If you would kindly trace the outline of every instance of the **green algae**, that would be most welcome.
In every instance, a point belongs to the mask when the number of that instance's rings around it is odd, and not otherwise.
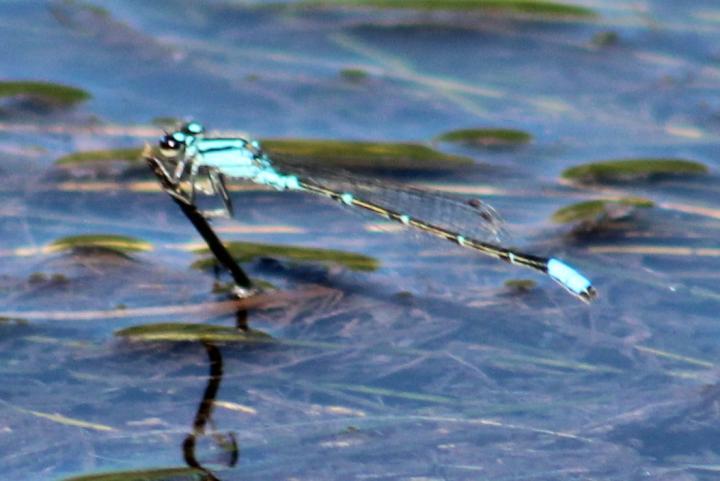
[[[464,145],[480,147],[512,147],[526,144],[532,141],[532,135],[526,132],[514,129],[487,128],[485,129],[467,129],[455,130],[444,133],[435,138],[436,141],[459,143]]]
[[[236,261],[240,263],[246,262],[263,257],[277,258],[301,262],[317,262],[325,264],[339,265],[354,271],[375,271],[379,266],[379,262],[372,257],[338,250],[300,247],[296,246],[273,244],[265,244],[242,242],[232,242],[225,245]],[[216,261],[207,248],[202,248],[194,252],[207,256],[191,264],[198,269],[209,269],[215,265]]]
[[[11,97],[28,97],[40,100],[49,104],[59,106],[71,106],[91,98],[89,93],[81,89],[74,87],[51,82],[31,81],[0,81],[0,98]]]
[[[562,172],[562,177],[569,180],[584,182],[609,182],[626,181],[664,176],[680,176],[706,174],[709,168],[701,163],[682,159],[670,158],[635,158],[604,161],[585,164],[569,168]]]
[[[588,222],[593,223],[603,219],[618,218],[617,212],[612,212],[619,207],[630,208],[621,210],[624,217],[635,208],[649,208],[654,206],[654,203],[648,199],[637,197],[629,197],[620,199],[606,200],[593,200],[576,203],[559,209],[553,214],[552,219],[554,222],[564,224],[580,222]]]
[[[440,170],[470,165],[474,162],[470,158],[445,154],[420,143],[391,143],[327,140],[291,139],[270,139],[262,141],[263,148],[268,152],[270,157],[285,158],[307,165],[320,165],[352,169],[425,170]]]
[[[69,236],[58,239],[51,243],[49,247],[51,251],[67,251],[79,249],[102,249],[124,254],[135,252],[152,250],[152,244],[129,236],[98,234]]]
[[[173,323],[155,323],[129,327],[116,331],[114,335],[135,341],[154,342],[229,342],[252,343],[266,343],[273,342],[272,337],[260,331],[252,330],[245,331],[230,327],[201,324]]]

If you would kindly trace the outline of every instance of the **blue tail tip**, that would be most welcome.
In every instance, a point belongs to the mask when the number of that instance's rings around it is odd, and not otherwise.
[[[586,302],[590,302],[597,296],[597,292],[592,285],[589,279],[567,264],[555,258],[551,258],[547,264],[547,272],[550,277],[561,285],[571,293]]]

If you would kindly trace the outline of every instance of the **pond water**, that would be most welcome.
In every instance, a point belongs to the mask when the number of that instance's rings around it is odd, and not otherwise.
[[[103,2],[8,0],[0,2],[0,170],[5,180],[0,187],[0,470],[4,480],[356,479],[431,480],[711,480],[720,475],[720,324],[716,321],[720,302],[720,159],[720,6],[715,2],[578,0],[595,15],[562,17],[498,10],[457,11],[341,7],[298,2],[108,0]],[[349,169],[492,204],[506,222],[505,245],[567,261],[591,278],[600,296],[589,305],[571,297],[547,277],[440,241],[399,231],[394,226],[310,196],[232,184],[236,218],[212,222],[222,240],[253,243],[240,264],[266,291],[239,302],[228,297],[226,273],[193,268],[202,239],[141,162],[114,152],[94,162],[56,160],[77,152],[140,147],[188,118],[200,120],[212,131],[268,139],[311,139],[420,144],[452,157],[411,168],[394,166],[392,156],[375,163],[325,157],[323,169]],[[698,163],[704,172],[569,178],[565,169],[593,162],[622,159],[670,159]],[[7,94],[7,82],[51,81],[87,92],[90,98],[69,100],[56,91]],[[496,132],[473,142],[440,141],[437,136],[460,129],[513,129],[530,135],[521,139]],[[580,221],[554,222],[556,210],[590,200],[611,200]],[[57,241],[84,234],[108,236],[102,246],[62,244]],[[626,198],[646,198],[653,207],[628,207]],[[276,245],[341,251],[290,250]],[[214,335],[197,336],[201,324]]]

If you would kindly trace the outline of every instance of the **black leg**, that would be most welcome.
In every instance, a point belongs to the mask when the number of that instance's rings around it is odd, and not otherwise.
[[[146,152],[145,157],[151,169],[155,173],[164,189],[173,199],[203,238],[218,262],[230,272],[237,286],[243,290],[249,290],[253,289],[252,281],[238,265],[212,229],[207,220],[189,200],[180,192],[160,160],[153,157]]]

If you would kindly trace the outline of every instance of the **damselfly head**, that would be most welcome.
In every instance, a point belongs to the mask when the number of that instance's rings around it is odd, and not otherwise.
[[[176,132],[169,134],[166,133],[159,141],[159,149],[162,156],[167,159],[173,159],[179,156],[179,155],[186,145],[186,136],[181,132]]]

